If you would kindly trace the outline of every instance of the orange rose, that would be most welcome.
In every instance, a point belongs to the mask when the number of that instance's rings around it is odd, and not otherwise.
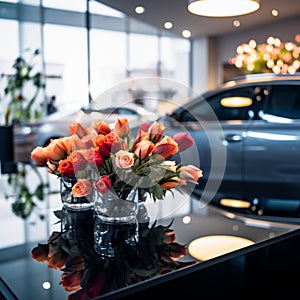
[[[36,164],[37,165],[42,167],[47,165],[46,162],[47,164],[48,157],[46,152],[44,148],[39,146],[40,147],[36,147],[31,153],[31,158]]]
[[[97,134],[101,134],[105,135],[111,132],[110,126],[105,122],[102,120],[100,119],[98,120],[94,122],[93,122],[92,126],[93,130],[94,128]]]
[[[87,141],[84,139],[79,138],[79,136],[75,134],[76,135],[72,135],[72,139],[73,147],[72,151],[86,149],[90,148],[92,145],[91,146],[90,141]]]
[[[56,163],[60,161],[62,159],[66,158],[66,154],[67,155],[64,149],[58,141],[58,139],[54,139],[45,147],[44,147],[46,155],[47,155],[49,159],[52,163]]]
[[[116,134],[112,133],[108,133],[110,134],[104,135],[106,136],[100,135],[97,137],[95,142],[96,146],[98,146],[102,157],[104,158],[108,158],[109,157],[111,152],[114,153],[115,153],[121,149],[121,141]]]
[[[152,154],[157,154],[161,156],[165,159],[166,159],[177,153],[179,149],[178,148],[177,143],[171,138],[167,136],[165,136],[159,143],[155,144]]]
[[[89,149],[88,149],[83,152],[84,157],[88,163],[89,163],[93,166],[99,167],[103,165],[104,161],[104,160],[101,155],[98,148],[91,148]]]
[[[115,134],[121,138],[123,138],[129,135],[130,131],[129,127],[128,120],[124,118],[125,119],[117,119],[117,120],[115,124],[114,130]]]
[[[64,160],[59,161],[58,168],[57,167],[58,172],[59,172],[65,177],[74,177],[75,175],[75,174],[72,162],[68,159],[64,159]]]
[[[121,150],[116,153],[116,155],[115,162],[117,166],[118,167],[123,169],[127,169],[131,167],[134,163],[134,153],[129,152],[122,150]]]
[[[78,122],[74,122],[73,124],[69,126],[71,135],[77,134],[76,135],[80,138],[82,138],[88,134],[89,132],[87,128]]]
[[[72,193],[73,197],[83,197],[88,195],[92,193],[93,187],[91,182],[87,179],[78,179],[76,183],[73,187],[72,189]]]
[[[67,154],[71,153],[74,149],[74,145],[72,136],[67,136],[69,137],[64,137],[57,139],[57,142],[59,146],[63,149],[66,154]]]
[[[151,141],[147,141],[145,140],[136,144],[134,148],[134,153],[139,159],[143,160],[143,159],[151,154],[154,147],[154,145]]]
[[[84,157],[80,152],[76,151],[70,153],[67,159],[73,164],[73,168],[75,173],[82,170],[86,167],[87,163],[87,162]]]

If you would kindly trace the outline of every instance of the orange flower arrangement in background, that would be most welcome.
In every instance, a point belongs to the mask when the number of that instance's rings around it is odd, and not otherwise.
[[[165,128],[163,124],[156,121],[151,124],[141,124],[136,137],[133,136],[127,119],[117,119],[112,131],[109,125],[102,120],[95,121],[88,129],[77,121],[70,126],[70,136],[54,139],[45,147],[36,147],[31,154],[32,160],[39,166],[47,166],[50,173],[55,174],[60,177],[76,177],[77,181],[72,190],[73,197],[87,196],[95,190],[103,194],[110,192],[116,193],[121,199],[134,187],[148,193],[154,200],[163,198],[167,191],[185,185],[189,182],[196,184],[202,175],[202,170],[192,165],[184,166],[169,159],[174,155],[187,149],[194,145],[192,137],[183,131],[171,137],[164,134]]]

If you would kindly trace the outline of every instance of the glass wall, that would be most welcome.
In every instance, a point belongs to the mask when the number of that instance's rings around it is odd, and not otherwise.
[[[154,77],[161,77],[176,81],[189,86],[189,66],[190,44],[189,40],[172,35],[167,31],[161,32],[157,28],[128,17],[122,13],[93,0],[10,0],[0,1],[0,74],[11,74],[13,70],[12,65],[14,61],[26,48],[41,50],[41,60],[37,65],[45,77],[45,89],[39,104],[44,106],[52,95],[56,95],[56,105],[59,111],[75,110],[88,104],[91,99],[95,99],[113,87],[127,83],[131,79]],[[13,225],[23,221],[13,215],[9,202],[0,192],[0,227],[21,228]],[[0,243],[0,248],[14,245],[20,238],[13,238],[14,234],[4,235],[5,243]],[[24,231],[19,231],[16,235],[25,235],[24,240],[28,240],[27,234],[30,230],[26,227],[24,221]],[[6,178],[1,174],[0,179],[1,191],[5,190]],[[108,101],[103,101],[103,106],[114,104],[115,99],[111,97]],[[2,126],[4,115],[4,109],[0,109],[0,121]],[[3,87],[0,80],[0,101],[3,94]],[[133,88],[128,84],[128,89]]]

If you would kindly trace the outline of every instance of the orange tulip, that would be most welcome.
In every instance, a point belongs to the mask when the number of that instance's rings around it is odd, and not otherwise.
[[[129,135],[130,131],[128,121],[129,120],[124,118],[122,119],[117,119],[116,123],[115,124],[114,130],[115,134],[121,138],[123,138]]]
[[[100,119],[98,120],[94,122],[93,121],[92,128],[94,128],[97,134],[101,134],[105,135],[111,132],[110,126],[105,122],[102,120]]]
[[[136,144],[134,148],[134,153],[138,158],[142,160],[151,154],[154,147],[154,145],[151,141],[147,141],[145,140]]]
[[[156,143],[162,139],[165,128],[165,126],[163,124],[156,121],[152,123],[148,129],[149,137],[150,140],[154,143]]]
[[[67,154],[64,149],[58,141],[57,139],[53,139],[49,144],[49,145],[44,148],[45,150],[46,155],[47,155],[49,160],[53,163],[57,163],[58,162],[62,159],[66,158]]]
[[[165,136],[159,143],[155,144],[152,154],[157,154],[161,156],[165,159],[166,159],[177,153],[179,149],[178,148],[177,143],[171,138],[167,136]]]
[[[89,132],[87,128],[78,122],[74,122],[73,124],[69,126],[71,135],[77,134],[76,135],[80,138],[82,138],[88,134]]]
[[[168,190],[172,189],[176,187],[186,185],[186,181],[179,178],[175,176],[173,177],[168,179],[168,180],[161,184],[162,187]]]

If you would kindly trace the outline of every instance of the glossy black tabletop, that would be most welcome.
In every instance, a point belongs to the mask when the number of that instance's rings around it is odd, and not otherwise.
[[[29,258],[26,262],[28,269],[43,269],[48,275],[35,277],[28,289],[20,291],[15,287],[16,283],[9,279],[7,271],[17,266],[13,261],[8,263],[5,267],[0,266],[0,274],[2,278],[20,300],[35,299],[85,299],[97,298],[102,299],[111,299],[132,298],[136,295],[142,295],[143,291],[154,291],[165,283],[171,282],[176,285],[180,285],[180,277],[185,278],[189,274],[193,274],[197,271],[207,269],[211,266],[221,264],[225,261],[267,246],[292,234],[297,233],[299,226],[297,222],[283,222],[278,218],[260,218],[230,210],[225,210],[211,203],[205,203],[196,196],[177,192],[168,194],[166,198],[155,202],[148,200],[140,206],[139,224],[134,229],[134,242],[128,240],[128,232],[133,229],[123,224],[112,232],[118,241],[114,255],[107,256],[97,250],[94,246],[94,236],[99,233],[95,224],[96,220],[93,209],[81,211],[66,210],[62,207],[49,211],[47,217],[51,228],[48,239],[34,241],[26,250]],[[222,279],[226,278],[226,273],[222,273]],[[21,276],[27,276],[25,271]]]

